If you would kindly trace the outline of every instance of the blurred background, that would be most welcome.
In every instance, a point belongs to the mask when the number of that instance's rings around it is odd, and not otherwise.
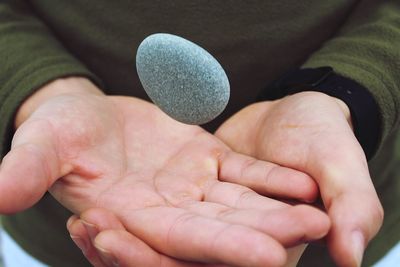
[[[1,240],[1,235],[0,237],[0,267],[3,267],[3,264],[1,250],[2,252],[1,243],[2,243]],[[0,222],[0,233],[2,231],[1,228],[1,219]]]

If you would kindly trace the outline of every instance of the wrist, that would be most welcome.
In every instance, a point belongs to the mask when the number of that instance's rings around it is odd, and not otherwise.
[[[89,80],[83,77],[68,77],[66,78],[61,78],[50,82],[42,87],[24,101],[17,111],[14,122],[15,128],[18,128],[23,122],[27,120],[32,113],[41,105],[50,99],[64,94],[101,95],[104,93]]]

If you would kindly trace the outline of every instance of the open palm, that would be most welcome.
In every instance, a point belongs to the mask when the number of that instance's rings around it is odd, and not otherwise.
[[[3,160],[0,175],[1,213],[14,212],[28,207],[38,201],[47,190],[61,203],[76,214],[95,206],[105,208],[115,213],[129,231],[156,250],[166,255],[180,259],[207,262],[217,262],[236,265],[273,266],[282,264],[286,256],[283,246],[289,246],[305,239],[319,238],[326,233],[329,225],[324,214],[315,209],[303,206],[294,207],[259,195],[243,186],[228,183],[232,180],[245,179],[249,176],[262,184],[268,173],[276,177],[297,176],[299,181],[313,185],[309,178],[302,173],[235,153],[215,137],[196,126],[184,125],[169,118],[153,105],[130,97],[83,96],[70,94],[55,97],[44,103],[18,129],[14,137],[11,151]],[[306,188],[286,197],[309,197],[311,191]],[[274,193],[280,185],[276,183],[270,187]],[[308,218],[313,218],[315,223],[309,224]],[[269,187],[267,183],[263,188],[267,193]]]

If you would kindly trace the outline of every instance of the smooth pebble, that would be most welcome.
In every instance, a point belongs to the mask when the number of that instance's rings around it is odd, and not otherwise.
[[[203,124],[212,120],[220,114],[225,108],[228,102],[230,94],[230,88],[228,78],[225,72],[217,60],[201,47],[183,38],[174,35],[161,33],[148,36],[139,46],[136,57],[136,65],[139,78],[144,88],[151,100],[167,114],[178,121],[189,124]]]

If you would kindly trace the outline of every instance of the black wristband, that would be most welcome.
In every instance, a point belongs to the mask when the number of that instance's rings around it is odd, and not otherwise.
[[[315,91],[324,93],[342,100],[350,109],[355,136],[361,145],[368,160],[372,158],[376,151],[380,137],[381,129],[381,122],[379,108],[373,96],[365,87],[354,81],[334,73],[332,67],[323,67],[314,69],[303,69],[290,71],[281,78],[275,81],[264,89],[259,96],[258,100],[273,100],[281,98],[288,95],[304,91]]]

